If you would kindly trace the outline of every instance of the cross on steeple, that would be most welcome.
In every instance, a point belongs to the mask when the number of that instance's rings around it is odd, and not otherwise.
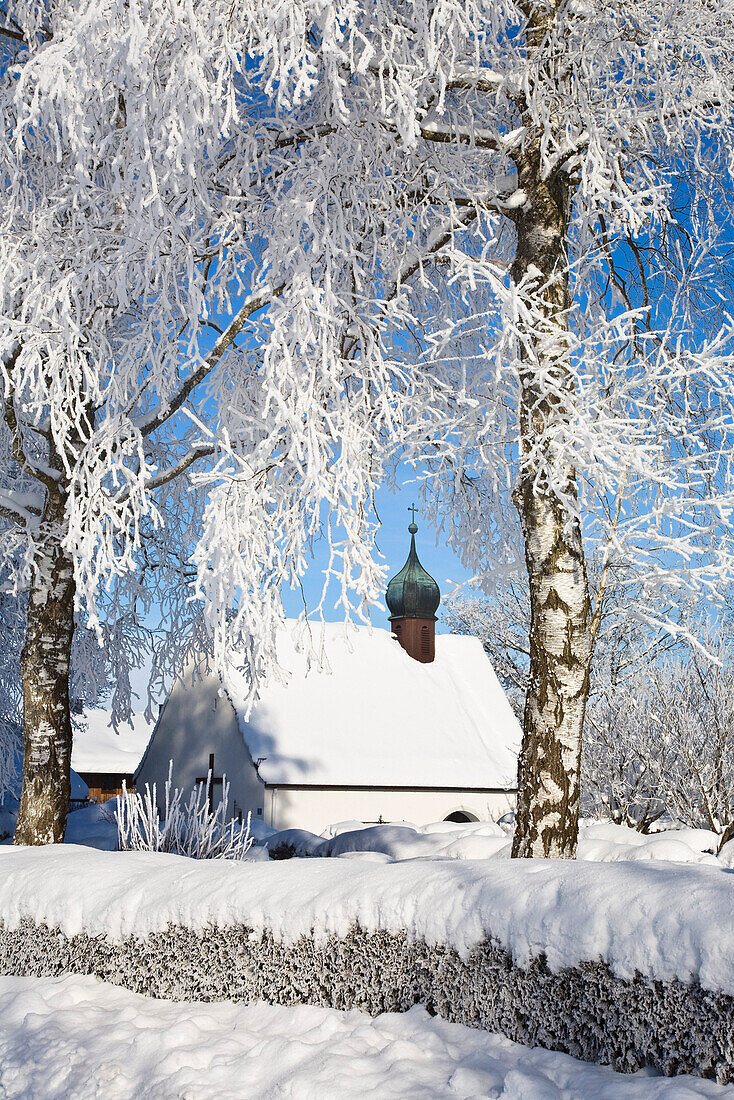
[[[412,504],[408,509],[412,514],[412,525],[415,525],[415,516],[416,508],[414,504]]]

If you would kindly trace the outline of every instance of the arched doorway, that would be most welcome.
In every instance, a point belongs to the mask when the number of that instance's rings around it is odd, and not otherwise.
[[[479,819],[474,815],[466,811],[454,811],[445,818],[444,820],[448,822],[460,823],[477,822]]]

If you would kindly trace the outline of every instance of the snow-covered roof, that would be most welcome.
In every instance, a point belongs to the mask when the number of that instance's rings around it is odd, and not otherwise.
[[[74,732],[72,754],[72,767],[78,772],[100,772],[130,774],[134,773],[146,748],[154,727],[146,721],[143,713],[134,713],[132,727],[126,723],[121,723],[116,734],[110,723],[110,711],[91,707],[84,714],[74,718]]]
[[[303,653],[296,652],[293,624],[289,624],[278,638],[278,663],[292,675],[287,685],[271,680],[247,720],[246,713],[247,681],[241,673],[229,671],[223,685],[237,712],[242,735],[264,781],[269,784],[350,785],[428,787],[515,787],[521,729],[479,640],[467,636],[437,635],[435,662],[423,665],[409,657],[386,629],[351,627],[346,641],[343,624],[324,624],[323,649],[330,672],[308,663]],[[321,647],[321,624],[312,625],[312,641]]]

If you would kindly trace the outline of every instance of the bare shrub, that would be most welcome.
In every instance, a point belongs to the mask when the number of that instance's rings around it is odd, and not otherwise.
[[[157,787],[146,784],[144,794],[128,792],[125,783],[115,813],[120,851],[135,850],[165,852],[189,856],[196,859],[225,859],[234,860],[243,858],[253,843],[250,833],[250,813],[245,824],[228,816],[229,784],[223,776],[222,797],[218,805],[210,810],[209,803],[210,773],[206,784],[198,784],[189,794],[188,799],[184,803],[184,791],[172,786],[172,760],[165,786],[165,806],[163,819],[159,818],[157,804]]]

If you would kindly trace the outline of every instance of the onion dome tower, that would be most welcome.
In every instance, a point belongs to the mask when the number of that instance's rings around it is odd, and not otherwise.
[[[406,563],[397,575],[389,581],[386,594],[386,602],[389,609],[393,632],[404,650],[416,660],[422,663],[432,663],[435,658],[435,614],[440,602],[440,593],[437,583],[425,570],[418,559],[415,544],[415,535],[418,529],[415,523],[415,508],[411,507],[413,519],[408,528],[411,538],[410,552]]]

